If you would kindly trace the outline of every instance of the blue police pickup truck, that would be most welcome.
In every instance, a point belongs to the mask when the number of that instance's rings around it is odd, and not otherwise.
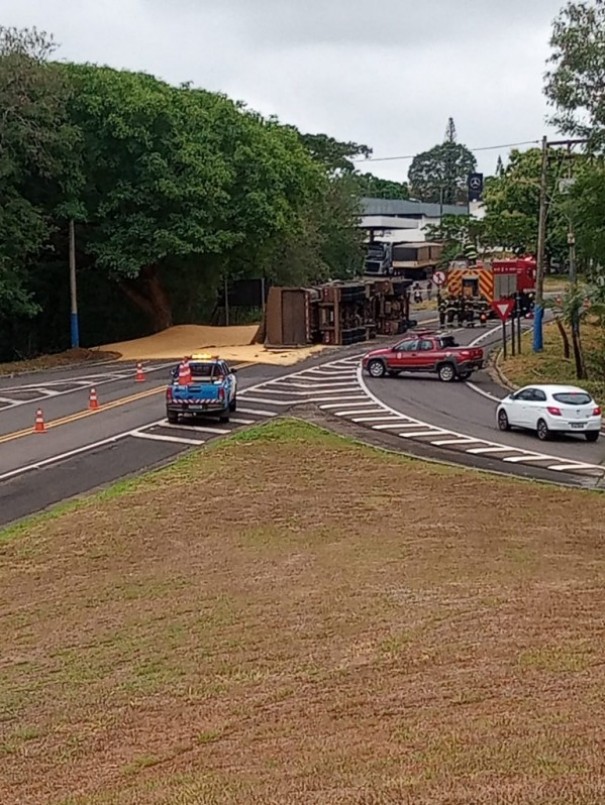
[[[199,358],[194,356],[191,360],[182,363],[173,368],[171,374],[172,380],[166,391],[166,415],[169,423],[176,424],[181,419],[202,416],[218,416],[220,422],[228,422],[230,414],[236,411],[236,397],[237,387],[236,370],[229,367],[226,362],[217,357],[203,356]]]

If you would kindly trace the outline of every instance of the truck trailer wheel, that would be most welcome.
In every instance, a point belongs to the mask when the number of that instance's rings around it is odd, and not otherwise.
[[[438,375],[440,380],[444,382],[451,382],[456,378],[456,373],[453,365],[449,363],[445,363],[440,366],[438,370]]]

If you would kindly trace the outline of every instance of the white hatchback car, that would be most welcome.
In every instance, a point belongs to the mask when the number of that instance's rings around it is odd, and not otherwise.
[[[497,423],[500,431],[508,431],[512,426],[535,431],[540,440],[547,440],[552,433],[582,433],[588,442],[596,442],[600,434],[602,419],[601,410],[589,393],[578,387],[558,385],[536,385],[524,387],[504,398],[497,407]]]

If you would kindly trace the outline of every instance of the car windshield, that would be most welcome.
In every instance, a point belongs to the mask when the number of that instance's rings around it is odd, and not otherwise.
[[[553,394],[553,399],[566,405],[578,406],[590,404],[592,400],[591,396],[584,392],[562,392]]]

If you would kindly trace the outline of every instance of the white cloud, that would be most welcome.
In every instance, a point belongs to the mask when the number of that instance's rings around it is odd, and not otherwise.
[[[3,0],[3,24],[39,27],[53,32],[61,46],[59,57],[149,72],[174,83],[189,80],[210,90],[223,91],[266,114],[275,114],[307,131],[323,131],[339,138],[366,143],[374,149],[375,157],[409,154],[426,149],[442,139],[448,116],[454,116],[460,141],[474,147],[537,139],[545,132],[546,105],[541,91],[551,22],[563,0],[393,0],[385,0],[373,6],[365,0],[166,0],[82,0],[78,4],[57,0]],[[397,179],[406,175],[409,161],[371,163],[372,171]],[[488,172],[494,168],[498,152],[477,152],[480,167]]]

